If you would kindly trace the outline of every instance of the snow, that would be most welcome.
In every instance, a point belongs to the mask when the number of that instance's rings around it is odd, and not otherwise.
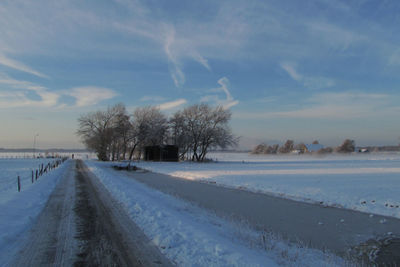
[[[209,156],[215,160],[209,163],[180,162],[176,163],[164,162],[134,162],[138,167],[182,178],[215,183],[222,186],[237,188],[270,194],[291,199],[338,207],[342,207],[355,210],[400,218],[400,158],[400,154],[355,154],[343,156],[333,155],[323,157],[299,155],[281,156],[250,155],[246,153],[213,153]]]
[[[342,260],[329,254],[325,254],[317,250],[302,248],[287,244],[271,234],[256,232],[242,222],[227,221],[192,204],[150,188],[138,182],[124,173],[115,171],[111,168],[109,163],[86,161],[89,168],[100,180],[110,192],[123,206],[128,214],[152,241],[168,258],[179,266],[266,266],[289,265],[325,266],[343,264]]]
[[[0,159],[0,168],[2,171],[0,174],[0,190],[1,194],[0,207],[0,266],[8,266],[8,263],[18,250],[27,236],[27,234],[35,222],[37,217],[44,207],[51,193],[65,172],[70,166],[71,162],[67,161],[52,171],[42,176],[33,184],[31,184],[31,168],[38,166],[38,162],[43,163],[43,159],[39,160],[35,159],[5,159]],[[16,181],[15,176],[17,173],[23,177],[22,191],[17,193]]]
[[[4,203],[13,198],[15,194],[18,194],[17,187],[17,176],[20,176],[21,184],[21,191],[27,190],[29,188],[34,185],[31,180],[32,176],[32,169],[35,173],[35,169],[39,169],[39,165],[43,164],[45,166],[50,162],[56,161],[53,159],[49,159],[41,158],[43,159],[15,158],[7,158],[9,159],[0,158],[0,193],[0,204]]]
[[[95,159],[96,157],[96,153],[90,152],[79,152],[81,151],[75,152],[71,151],[67,152],[48,152],[36,151],[35,156],[39,159],[43,159],[47,157],[47,156],[62,157],[72,157],[72,154],[74,154],[74,158],[77,159]],[[8,152],[0,151],[0,159],[32,159],[33,157],[33,152]]]
[[[256,156],[243,153],[212,153],[213,162],[203,164],[188,162],[169,163],[157,162],[134,162],[139,167],[184,178],[216,183],[218,185],[265,193],[298,200],[364,211],[373,214],[389,215],[400,218],[400,195],[400,154],[355,154],[347,156],[332,155],[324,157],[317,157],[300,155],[282,156]],[[149,188],[123,173],[109,168],[109,163],[86,161],[88,165],[110,192],[124,207],[131,218],[160,249],[167,257],[180,266],[251,266],[302,265],[313,266],[343,265],[343,261],[331,255],[315,250],[298,247],[288,244],[272,234],[258,232],[252,229],[243,222],[228,221],[185,201]],[[35,183],[31,184],[31,170],[37,167],[45,159],[17,159],[0,159],[0,266],[5,266],[20,247],[23,241],[59,180],[67,173],[72,161],[68,161],[55,170],[39,178]],[[22,177],[22,192],[17,192],[16,183],[17,174]],[[387,222],[382,218],[381,223]]]

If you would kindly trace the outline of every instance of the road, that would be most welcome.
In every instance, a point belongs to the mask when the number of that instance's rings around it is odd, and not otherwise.
[[[15,258],[12,266],[173,266],[147,238],[128,216],[123,209],[111,196],[101,183],[88,170],[81,160],[71,164],[72,168],[68,170],[68,174],[59,183],[52,194],[30,233],[29,239]]]
[[[286,239],[304,244],[309,247],[317,248],[323,250],[328,250],[343,256],[366,262],[373,260],[377,264],[390,264],[394,262],[400,266],[400,220],[395,218],[368,214],[351,210],[329,207],[301,202],[275,197],[270,195],[223,187],[202,182],[187,180],[157,173],[139,171],[125,173],[136,180],[153,188],[199,205],[229,219],[243,221],[252,225],[257,229],[277,234]]]

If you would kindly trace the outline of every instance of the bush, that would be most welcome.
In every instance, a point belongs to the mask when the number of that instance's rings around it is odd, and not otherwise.
[[[336,151],[339,153],[350,153],[355,151],[355,142],[354,140],[346,139],[342,144],[341,146],[337,147]]]

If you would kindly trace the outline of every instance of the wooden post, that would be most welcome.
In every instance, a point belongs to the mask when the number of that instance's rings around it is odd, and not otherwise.
[[[20,176],[17,177],[18,191],[19,193],[21,189],[20,177]]]
[[[38,170],[36,168],[36,178],[35,178],[37,181],[38,177]]]

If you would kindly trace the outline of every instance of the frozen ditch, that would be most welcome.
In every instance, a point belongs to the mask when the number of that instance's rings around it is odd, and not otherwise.
[[[179,266],[202,266],[206,265],[217,266],[257,266],[298,265],[318,266],[325,265],[343,265],[343,260],[329,253],[325,254],[318,250],[305,248],[300,246],[290,245],[280,240],[268,231],[262,232],[255,231],[246,224],[220,218],[213,213],[164,193],[150,188],[121,172],[114,171],[108,164],[87,161],[89,168],[101,181],[116,199],[122,203],[129,215],[144,232],[159,248],[168,258]]]
[[[400,154],[377,154],[363,155],[315,157],[299,156],[256,156],[243,153],[221,153],[209,155],[218,160],[210,163],[200,164],[188,162],[169,163],[155,162],[134,162],[138,166],[156,172],[171,175],[181,178],[212,183],[222,186],[256,192],[266,193],[272,195],[312,203],[316,203],[324,206],[341,207],[369,213],[395,217],[400,219],[400,167]]]

